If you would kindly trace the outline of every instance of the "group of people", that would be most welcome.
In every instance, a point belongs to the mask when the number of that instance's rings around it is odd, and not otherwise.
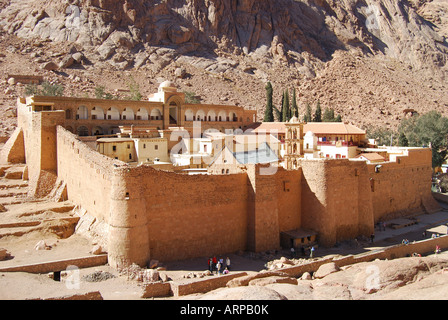
[[[209,258],[208,261],[208,269],[209,269],[211,273],[216,273],[217,275],[224,274],[228,274],[230,271],[231,265],[230,258],[226,256],[225,262],[223,258],[219,258],[219,259],[214,256],[213,258]]]

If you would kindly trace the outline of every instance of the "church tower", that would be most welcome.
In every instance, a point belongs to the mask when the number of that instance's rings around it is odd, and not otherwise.
[[[290,121],[285,123],[286,131],[285,141],[286,149],[286,153],[284,157],[287,170],[293,170],[298,168],[298,159],[303,158],[304,154],[303,139],[303,129],[304,123],[299,121],[297,117],[294,116]]]

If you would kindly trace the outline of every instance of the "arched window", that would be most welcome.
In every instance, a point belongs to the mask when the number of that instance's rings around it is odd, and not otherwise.
[[[86,106],[80,106],[77,111],[76,119],[79,120],[84,120],[88,119],[89,115],[88,114],[88,110]]]
[[[199,121],[205,121],[206,119],[206,115],[204,111],[203,110],[199,110],[198,112],[197,110],[196,116],[196,120]]]
[[[125,120],[135,120],[135,116],[134,111],[130,108],[125,108],[122,114],[122,119]]]
[[[120,114],[117,108],[113,107],[112,107],[108,109],[106,116],[107,120],[120,120]]]
[[[146,108],[140,108],[137,113],[136,115],[136,119],[139,120],[149,120],[149,116],[148,112]]]
[[[195,116],[192,110],[191,109],[187,109],[185,112],[185,121],[194,121]]]
[[[160,110],[156,108],[154,109],[152,109],[151,112],[150,119],[153,120],[162,120],[162,114]]]
[[[214,110],[210,110],[207,115],[208,121],[216,121],[216,114]]]
[[[97,119],[100,120],[104,120],[105,118],[104,111],[101,107],[97,107],[97,106],[93,108],[91,112],[91,116],[93,120]]]

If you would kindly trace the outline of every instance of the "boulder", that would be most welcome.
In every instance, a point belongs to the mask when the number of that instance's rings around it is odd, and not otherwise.
[[[69,68],[71,66],[75,63],[75,60],[72,55],[67,55],[67,56],[63,58],[63,59],[59,64],[59,68],[61,69],[65,68]]]
[[[0,248],[0,261],[5,260],[9,255],[8,251],[6,249],[2,248]]]
[[[39,243],[38,241],[34,247],[34,249],[38,251],[39,250],[49,250],[51,247],[48,246],[44,240],[40,240]]]
[[[319,279],[323,278],[332,273],[337,272],[340,270],[338,266],[335,263],[331,262],[330,263],[322,264],[324,265],[320,266],[318,270],[314,273],[314,277],[317,279]]]
[[[55,63],[53,62],[49,62],[44,64],[41,66],[41,69],[49,71],[54,71],[58,70],[59,66]]]
[[[298,283],[297,279],[292,277],[291,277],[272,276],[272,277],[261,278],[252,280],[249,282],[249,286],[265,286],[271,284],[281,284],[279,283],[297,285]]]
[[[181,68],[176,68],[174,72],[175,76],[178,78],[183,79],[185,77],[186,73],[185,69]]]
[[[303,280],[312,280],[312,277],[310,273],[308,272],[304,272],[306,273],[303,273],[300,279]]]
[[[94,255],[99,255],[103,253],[104,253],[104,252],[103,248],[99,245],[96,245],[92,248],[91,253]]]
[[[73,54],[72,57],[76,63],[81,63],[83,58],[84,58],[84,55],[82,53],[78,52],[77,52]]]

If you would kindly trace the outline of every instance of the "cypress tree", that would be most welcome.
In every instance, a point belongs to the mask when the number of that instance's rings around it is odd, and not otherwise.
[[[335,122],[342,122],[342,116],[340,115],[338,115],[335,120]]]
[[[311,107],[309,103],[307,103],[306,110],[304,117],[304,122],[311,122],[312,120],[312,112]]]
[[[335,116],[334,114],[334,110],[330,108],[331,109],[327,108],[325,110],[322,118],[323,122],[336,122]]]
[[[299,114],[298,116],[298,109],[296,99],[296,91],[294,87],[293,89],[293,93],[291,109],[292,113],[291,117],[294,116],[298,118]]]
[[[290,119],[290,111],[289,96],[288,89],[286,89],[283,94],[282,105],[282,121],[284,122],[288,122]]]
[[[267,103],[264,116],[264,122],[274,122],[273,105],[272,100],[273,90],[272,86],[270,82],[268,82],[265,88],[266,89]]]
[[[313,122],[322,122],[322,112],[320,104],[320,100],[318,100],[315,113],[314,116]]]

